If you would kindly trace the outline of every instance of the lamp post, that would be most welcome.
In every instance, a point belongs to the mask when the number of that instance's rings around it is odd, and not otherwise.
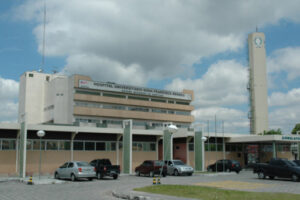
[[[40,129],[37,133],[37,135],[40,139],[40,152],[39,167],[39,178],[40,180],[41,168],[41,156],[42,158],[41,153],[41,138],[45,136],[45,131],[41,130]]]
[[[205,142],[207,139],[208,138],[204,136],[201,138],[202,142],[202,170],[204,173],[205,169],[204,171],[205,167]]]

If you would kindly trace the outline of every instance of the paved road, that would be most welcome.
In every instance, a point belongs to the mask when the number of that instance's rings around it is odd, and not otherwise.
[[[4,182],[0,183],[0,199],[3,200],[39,200],[58,199],[63,200],[68,199],[77,200],[86,200],[117,199],[111,196],[111,192],[114,191],[126,193],[129,193],[133,188],[146,186],[152,184],[152,178],[146,177],[122,176],[117,180],[95,180],[91,182],[87,181],[81,181],[73,182],[67,181],[63,184],[36,185],[30,186],[23,183],[15,182]],[[241,172],[240,174],[230,173],[230,174],[214,176],[215,175],[195,175],[191,177],[178,177],[170,176],[161,179],[162,184],[180,184],[203,185],[238,190],[269,192],[284,192],[300,194],[300,182],[294,182],[287,180],[260,180],[251,172]]]

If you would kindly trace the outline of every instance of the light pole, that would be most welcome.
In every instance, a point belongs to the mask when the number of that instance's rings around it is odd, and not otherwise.
[[[39,178],[40,180],[41,168],[41,156],[42,158],[41,153],[41,138],[45,136],[45,131],[41,130],[40,129],[37,133],[37,135],[40,139],[40,152],[39,167]]]
[[[204,173],[205,169],[204,171],[205,167],[205,142],[207,139],[208,138],[204,136],[201,138],[202,142],[202,170]]]

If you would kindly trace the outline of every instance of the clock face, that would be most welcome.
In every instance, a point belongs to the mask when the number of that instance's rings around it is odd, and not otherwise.
[[[260,37],[256,37],[254,38],[254,42],[256,46],[257,47],[261,47],[262,45],[262,39]]]

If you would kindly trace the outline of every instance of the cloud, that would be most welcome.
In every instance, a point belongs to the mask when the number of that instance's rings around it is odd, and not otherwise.
[[[300,101],[300,88],[294,88],[286,93],[278,92],[273,92],[269,98],[269,106],[289,106],[298,105]]]
[[[4,122],[15,121],[16,121],[17,117],[18,109],[18,105],[17,101],[19,89],[19,83],[13,80],[9,79],[4,79],[0,77],[0,114],[1,112],[0,121]]]
[[[134,82],[133,79],[141,77],[144,85],[150,80],[161,80],[165,78],[172,78],[178,75],[187,77],[194,73],[192,66],[195,62],[200,62],[201,58],[227,51],[237,51],[246,44],[246,34],[258,25],[262,27],[267,24],[277,23],[282,18],[299,21],[299,3],[295,1],[284,2],[280,1],[228,1],[216,2],[208,0],[166,1],[153,0],[148,2],[136,0],[123,1],[119,0],[90,0],[86,1],[76,0],[69,1],[53,0],[47,0],[46,56],[67,56],[66,71],[77,73],[91,74],[98,79],[106,79],[107,73],[102,73],[109,68],[112,80],[117,82],[119,79]],[[15,18],[25,20],[37,22],[34,32],[39,46],[39,52],[42,52],[42,37],[43,1],[27,0],[24,4],[15,9]],[[73,61],[83,57],[81,69]],[[126,71],[132,75],[124,77],[117,70]],[[113,67],[102,65],[106,62],[113,64]],[[91,66],[87,64],[91,59],[95,63]],[[95,65],[98,69],[95,74]],[[135,82],[140,83],[140,79]]]
[[[286,47],[288,48],[279,49],[275,51],[269,56],[267,61],[268,65],[268,72],[271,76],[275,76],[275,78],[277,74],[281,72],[285,72],[287,73],[287,77],[289,81],[293,80],[299,77],[300,77],[300,56],[299,58],[300,52],[300,47]],[[274,80],[273,83],[274,85]]]
[[[193,104],[198,107],[217,106],[228,106],[233,105],[242,104],[246,103],[248,99],[248,95],[246,87],[248,80],[248,73],[247,68],[233,60],[222,60],[210,66],[205,74],[201,78],[192,80],[193,79],[187,79],[183,80],[178,78],[173,80],[166,88],[172,90],[178,90],[189,89],[194,90],[195,98]]]

